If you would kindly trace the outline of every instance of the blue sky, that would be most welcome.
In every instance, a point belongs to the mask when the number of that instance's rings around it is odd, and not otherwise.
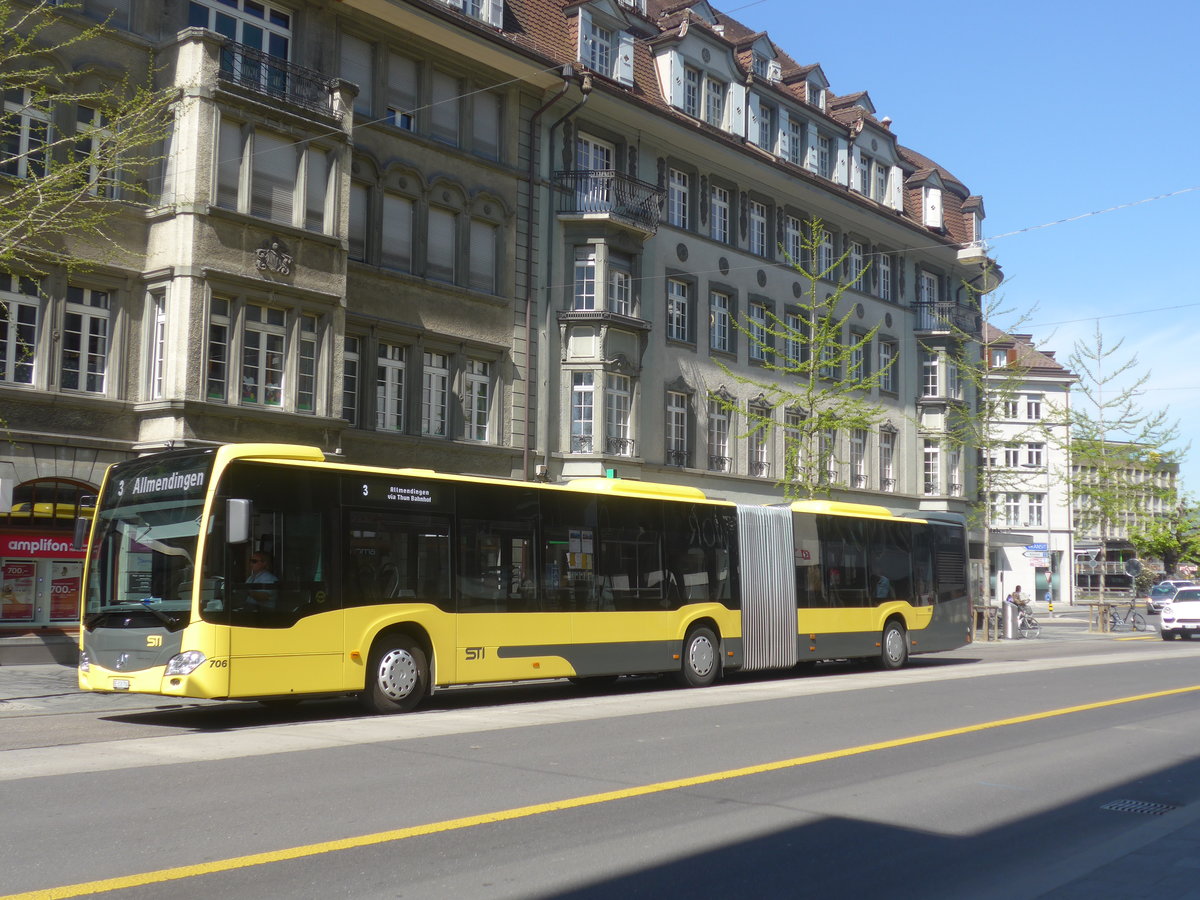
[[[917,7],[873,0],[799,14],[793,0],[763,0],[744,4],[715,5],[755,30],[764,30],[800,64],[820,63],[836,94],[868,90],[879,117],[890,116],[899,141],[943,165],[984,200],[991,255],[1006,273],[997,306],[1012,313],[994,324],[1032,334],[1038,345],[1066,363],[1077,341],[1092,338],[1098,320],[1107,347],[1124,340],[1114,362],[1138,356],[1138,371],[1151,374],[1140,402],[1180,422],[1181,445],[1191,444],[1180,473],[1185,491],[1200,498],[1200,291],[1195,271],[1200,249],[1200,169],[1194,163],[1200,142],[1200,8],[1191,3],[1150,0],[1139,4],[1026,2],[975,3],[929,0]]]

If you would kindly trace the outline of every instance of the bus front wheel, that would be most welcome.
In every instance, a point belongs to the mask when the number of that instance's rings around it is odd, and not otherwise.
[[[426,655],[419,645],[407,635],[394,635],[380,640],[370,656],[365,689],[361,697],[363,704],[369,711],[384,714],[410,711],[422,700],[428,691],[429,673]]]
[[[720,673],[719,641],[713,631],[707,627],[699,626],[688,632],[683,644],[681,667],[678,677],[682,685],[692,687],[702,687],[711,685],[716,681]]]
[[[902,624],[894,620],[888,622],[883,629],[879,659],[880,666],[884,669],[898,669],[904,666],[908,657],[908,645],[906,632]]]

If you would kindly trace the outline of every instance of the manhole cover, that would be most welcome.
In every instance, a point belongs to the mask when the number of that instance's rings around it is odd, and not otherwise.
[[[1150,815],[1161,815],[1176,808],[1174,805],[1144,801],[1128,800],[1116,800],[1105,804],[1100,808],[1105,810]]]

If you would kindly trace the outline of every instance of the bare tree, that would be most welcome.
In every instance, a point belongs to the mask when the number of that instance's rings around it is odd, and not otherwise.
[[[0,122],[0,272],[38,277],[54,266],[79,267],[85,259],[122,251],[120,241],[109,228],[116,215],[152,200],[147,180],[161,160],[160,143],[169,130],[171,94],[153,87],[153,71],[111,79],[111,71],[93,71],[86,67],[66,69],[61,60],[99,57],[101,51],[91,46],[108,32],[106,24],[88,23],[72,12],[71,5],[43,0],[29,4],[0,0],[0,83],[6,108]],[[72,247],[72,241],[87,243],[87,254]]]
[[[788,499],[805,499],[829,494],[834,484],[834,468],[839,460],[836,435],[873,427],[885,419],[885,409],[869,395],[889,373],[894,360],[879,368],[871,368],[870,352],[878,326],[865,333],[846,335],[853,308],[839,309],[842,295],[865,275],[866,267],[846,283],[838,277],[848,254],[832,260],[822,220],[808,220],[801,234],[801,259],[787,259],[808,285],[797,302],[795,316],[780,317],[768,309],[757,322],[745,316],[733,326],[746,338],[763,376],[736,374],[720,362],[728,377],[759,392],[752,400],[742,402],[716,391],[709,395],[727,414],[741,416],[747,425],[739,437],[755,435],[763,439],[782,427],[784,439],[784,469],[777,482]],[[829,281],[836,285],[824,296]]]
[[[1070,471],[1067,478],[1075,502],[1077,527],[1094,527],[1100,535],[1100,601],[1105,600],[1109,546],[1120,524],[1133,524],[1144,514],[1153,498],[1174,502],[1174,488],[1152,475],[1178,458],[1178,451],[1171,448],[1178,438],[1177,424],[1168,418],[1165,410],[1146,409],[1141,402],[1149,372],[1140,373],[1136,355],[1123,359],[1118,356],[1124,339],[1108,347],[1098,324],[1093,339],[1076,341],[1069,363],[1080,378],[1069,409],[1063,412],[1069,425]]]

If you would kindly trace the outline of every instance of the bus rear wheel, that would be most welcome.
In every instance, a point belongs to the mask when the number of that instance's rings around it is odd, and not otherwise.
[[[682,685],[690,687],[702,687],[712,685],[720,675],[719,641],[713,631],[706,626],[699,626],[689,631],[684,640],[680,671],[677,676]]]
[[[362,703],[371,712],[385,714],[409,711],[416,707],[428,692],[429,678],[428,664],[425,653],[417,643],[406,635],[398,635],[381,639],[372,652],[367,671],[365,688],[361,696]]]
[[[908,645],[906,631],[902,624],[894,620],[888,622],[885,626],[882,633],[880,654],[878,660],[880,667],[887,670],[899,669],[904,666],[908,658]]]

